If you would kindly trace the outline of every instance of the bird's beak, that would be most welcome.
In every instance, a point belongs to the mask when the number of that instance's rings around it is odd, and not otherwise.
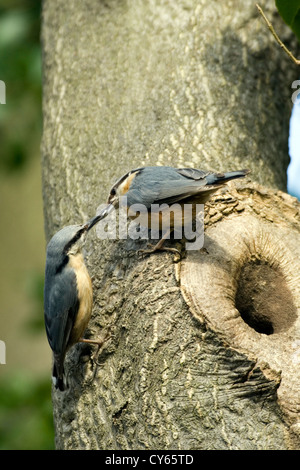
[[[88,231],[101,220],[107,216],[111,211],[114,207],[112,204],[108,204],[105,208],[101,210],[101,212],[92,218],[85,224],[86,226],[87,231]]]

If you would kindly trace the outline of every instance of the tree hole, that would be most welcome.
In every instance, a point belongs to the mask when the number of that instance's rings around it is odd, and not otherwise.
[[[292,296],[285,279],[280,270],[269,265],[268,263],[260,261],[246,263],[241,271],[236,294],[235,304],[245,322],[257,332],[268,335],[281,332],[288,329],[295,322],[297,315],[297,311],[293,301]]]

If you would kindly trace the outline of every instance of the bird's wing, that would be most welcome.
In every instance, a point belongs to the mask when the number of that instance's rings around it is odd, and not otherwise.
[[[72,269],[65,268],[63,274],[56,274],[56,275],[51,283],[51,289],[47,296],[47,300],[45,306],[45,323],[48,340],[52,350],[57,354],[63,354],[66,350],[70,334],[79,307],[77,294],[76,275]],[[45,286],[47,283],[47,278],[46,280]]]
[[[205,186],[207,182],[204,176],[202,178],[195,181],[191,180],[192,179],[182,177],[175,180],[155,181],[148,181],[147,185],[140,186],[138,183],[138,178],[126,194],[127,198],[127,205],[130,206],[133,204],[143,204],[148,209],[150,209],[151,204],[160,204],[165,203],[170,204],[178,202],[189,197],[194,196],[205,190]]]
[[[180,169],[176,169],[177,173],[189,179],[195,180],[198,181],[203,179],[211,173],[209,172],[197,169],[191,168],[178,168]]]

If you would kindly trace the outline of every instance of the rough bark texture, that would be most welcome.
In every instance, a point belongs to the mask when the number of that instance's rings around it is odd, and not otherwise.
[[[134,251],[144,243],[127,240],[98,240],[94,230],[86,243],[86,259],[93,281],[95,303],[88,336],[96,336],[109,328],[114,334],[95,366],[91,358],[94,349],[78,344],[69,355],[66,364],[71,389],[63,393],[53,391],[53,400],[57,447],[64,449],[285,449],[299,446],[299,362],[300,358],[299,309],[299,204],[283,192],[286,184],[288,125],[293,67],[273,40],[257,13],[253,2],[142,0],[73,1],[45,0],[43,8],[44,131],[42,150],[46,239],[62,226],[87,220],[106,199],[111,183],[125,171],[141,165],[158,164],[221,170],[251,168],[251,182],[230,184],[228,193],[220,192],[207,207],[205,246],[200,252],[188,252],[182,263],[174,263],[172,255],[163,253],[142,259]],[[288,30],[279,22],[277,28],[283,40],[288,40]],[[276,22],[274,11],[264,7],[269,18]]]

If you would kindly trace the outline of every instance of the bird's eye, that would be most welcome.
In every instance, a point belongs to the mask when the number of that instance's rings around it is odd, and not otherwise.
[[[111,190],[111,194],[110,192],[111,196],[117,195],[116,194],[116,190],[117,189],[113,188]]]

